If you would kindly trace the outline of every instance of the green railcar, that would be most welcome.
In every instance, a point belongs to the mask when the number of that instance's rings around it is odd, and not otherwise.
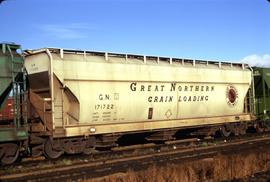
[[[25,149],[25,142],[28,138],[27,119],[27,97],[26,78],[26,74],[24,70],[24,59],[18,51],[20,51],[20,46],[15,44],[9,43],[1,43],[0,46],[0,109],[1,115],[11,111],[12,117],[0,119],[0,162],[7,164],[14,162],[17,158],[21,150]],[[5,104],[8,99],[13,101],[8,105],[12,108],[8,110],[5,108],[7,104]]]
[[[258,119],[266,121],[267,120],[269,120],[270,116],[270,68],[263,68],[255,67],[253,68],[254,76],[254,81],[255,95],[256,111],[256,115]]]

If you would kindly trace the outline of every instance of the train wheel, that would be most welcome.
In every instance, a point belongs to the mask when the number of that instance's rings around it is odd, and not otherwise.
[[[231,129],[230,131],[226,126],[224,126],[220,128],[221,135],[224,137],[229,137],[231,133]]]
[[[54,142],[52,140],[48,139],[47,139],[44,146],[44,153],[47,158],[51,159],[55,159],[59,157],[63,154],[63,151],[59,149],[56,149],[55,145],[54,147]]]
[[[8,144],[4,144],[4,151],[1,159],[1,163],[7,165],[14,163],[18,158],[19,154],[19,146],[17,144],[13,143],[6,143]]]

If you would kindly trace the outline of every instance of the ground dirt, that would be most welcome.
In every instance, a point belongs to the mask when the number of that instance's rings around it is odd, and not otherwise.
[[[99,178],[93,179],[82,179],[78,181],[91,182],[153,182],[199,182],[203,181],[207,182],[226,181],[233,181],[237,179],[244,178],[258,172],[266,171],[270,171],[270,150],[260,151],[253,150],[255,151],[247,151],[243,153],[237,153],[222,155],[220,154],[212,158],[199,159],[195,161],[185,161],[177,163],[165,163],[159,166],[154,164],[150,167],[144,170],[135,171],[130,169],[125,173],[117,173]]]

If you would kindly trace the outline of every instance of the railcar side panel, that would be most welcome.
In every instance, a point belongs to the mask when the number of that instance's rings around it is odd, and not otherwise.
[[[52,121],[55,130],[60,129],[65,130],[64,135],[71,136],[141,130],[168,128],[173,127],[220,123],[225,122],[232,122],[250,120],[250,114],[244,112],[245,97],[250,86],[251,82],[251,71],[243,65],[234,64],[227,64],[221,65],[216,63],[200,62],[184,62],[161,61],[144,57],[140,58],[135,56],[129,58],[119,55],[109,56],[105,53],[90,54],[71,52],[66,53],[61,50],[48,49],[43,51],[39,51],[26,57],[26,67],[30,76],[38,73],[38,70],[42,70],[48,73],[46,79],[43,83],[48,83],[55,86],[50,87],[50,95],[52,98]],[[35,88],[36,92],[40,89],[46,87],[39,80],[39,88]]]

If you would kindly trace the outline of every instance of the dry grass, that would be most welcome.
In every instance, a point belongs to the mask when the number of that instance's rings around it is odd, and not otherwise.
[[[204,181],[209,182],[213,182],[238,178],[242,178],[246,176],[250,175],[256,172],[270,170],[270,152],[266,152],[264,153],[257,153],[235,154],[228,156],[219,155],[214,158],[210,158],[198,160],[193,162],[185,162],[177,164],[167,164],[162,166],[158,166],[154,165],[145,170],[137,172],[130,170],[125,173],[119,173],[90,180],[80,180],[86,182],[154,182],[199,182]]]

